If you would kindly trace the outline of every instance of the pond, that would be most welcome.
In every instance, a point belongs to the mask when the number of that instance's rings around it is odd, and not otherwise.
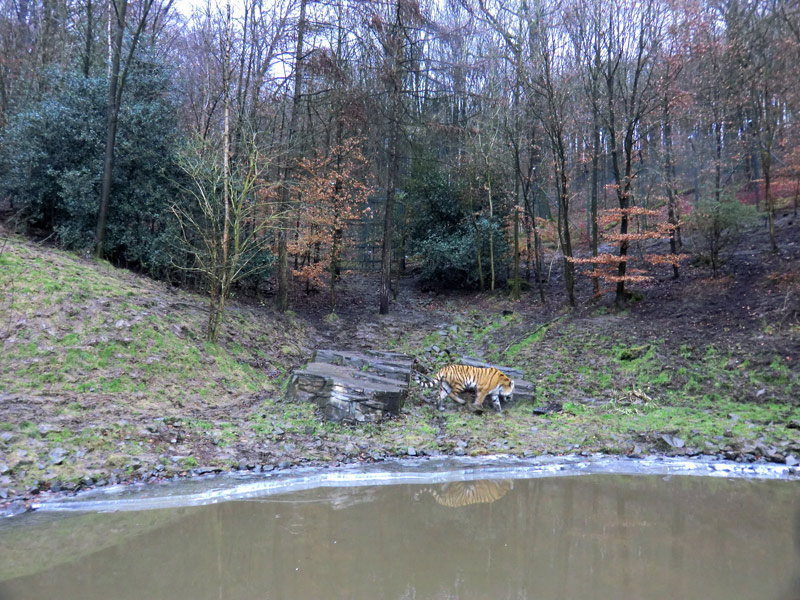
[[[383,470],[332,471],[219,484],[219,478],[195,483],[188,493],[175,494],[149,486],[144,492],[104,493],[39,506],[40,511],[0,523],[0,599],[255,599],[641,599],[800,599],[800,483],[783,472],[746,473],[737,467],[720,471],[717,466],[704,467],[717,477],[688,476],[697,470],[670,463],[635,469],[576,461],[567,464],[470,466],[464,463],[429,463]]]

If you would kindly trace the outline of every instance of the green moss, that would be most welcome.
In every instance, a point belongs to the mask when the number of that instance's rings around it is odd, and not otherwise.
[[[545,334],[546,330],[545,328],[541,328],[530,334],[522,340],[509,346],[509,347],[505,354],[509,360],[515,360],[523,350],[542,340]]]
[[[180,463],[184,468],[189,469],[196,468],[199,464],[196,458],[192,456],[188,456],[181,459]]]

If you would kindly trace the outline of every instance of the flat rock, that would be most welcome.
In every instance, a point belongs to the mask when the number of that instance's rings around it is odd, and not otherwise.
[[[371,373],[409,384],[414,360],[410,357],[400,353],[376,351],[369,350],[361,352],[327,349],[320,349],[315,352],[311,362],[324,363],[349,367],[365,372]]]
[[[286,393],[286,400],[314,402],[328,420],[348,423],[379,422],[388,416],[399,414],[408,394],[412,360],[407,356],[395,353],[364,353],[330,350],[319,350],[315,355],[315,360],[293,373]]]
[[[62,463],[68,454],[68,451],[61,447],[57,447],[49,453],[49,457],[51,464],[58,465]]]

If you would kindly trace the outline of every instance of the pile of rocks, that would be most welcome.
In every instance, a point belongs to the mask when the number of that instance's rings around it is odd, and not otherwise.
[[[293,373],[286,394],[287,400],[314,401],[325,417],[331,421],[351,423],[368,422],[379,422],[389,415],[395,415],[399,413],[407,398],[413,360],[408,356],[400,353],[371,351],[357,352],[324,349],[316,351],[310,363]]]

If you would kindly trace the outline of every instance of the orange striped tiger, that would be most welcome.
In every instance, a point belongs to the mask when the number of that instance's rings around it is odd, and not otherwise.
[[[486,396],[491,396],[493,406],[498,412],[502,412],[500,401],[501,396],[506,401],[511,399],[514,389],[514,381],[497,368],[491,367],[477,367],[459,364],[450,364],[439,370],[432,380],[424,381],[415,374],[415,378],[418,384],[427,388],[439,387],[438,409],[444,411],[444,399],[449,396],[459,404],[465,404],[464,400],[457,395],[469,390],[476,393],[473,409],[481,411]]]
[[[480,480],[467,482],[450,482],[437,487],[427,487],[414,494],[415,500],[419,500],[423,493],[429,493],[438,504],[451,508],[457,508],[480,503],[492,503],[505,496],[513,487],[513,480]]]

